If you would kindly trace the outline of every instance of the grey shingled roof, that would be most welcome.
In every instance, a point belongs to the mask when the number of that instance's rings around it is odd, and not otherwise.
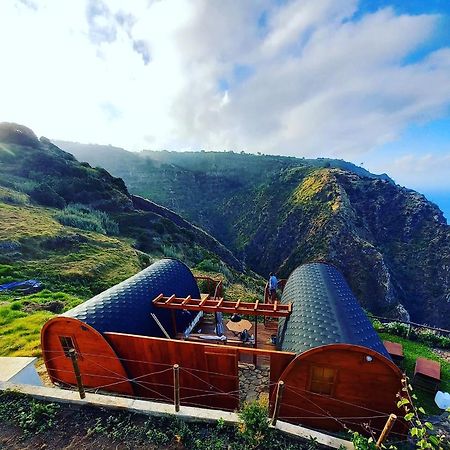
[[[179,297],[185,297],[190,295],[194,298],[200,298],[199,290],[195,279],[188,267],[179,261],[171,259],[162,259],[133,276],[63,314],[63,316],[75,318],[90,325],[99,332],[117,332],[149,336],[163,337],[163,334],[150,315],[151,312],[155,313],[159,320],[171,335],[173,330],[170,311],[163,308],[155,308],[152,303],[153,299],[162,292],[166,296],[175,294]],[[190,312],[176,311],[177,325],[181,331],[194,317]]]
[[[293,307],[290,317],[280,320],[278,330],[278,343],[281,350],[294,352],[298,354],[315,347],[335,343],[344,343],[358,345],[370,348],[390,359],[384,346],[369,320],[340,272],[333,266],[321,263],[304,264],[293,271],[287,282],[281,299],[282,303],[292,302]]]

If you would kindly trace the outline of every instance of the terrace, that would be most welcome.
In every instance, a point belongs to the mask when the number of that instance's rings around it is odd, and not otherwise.
[[[209,277],[196,277],[197,282],[202,281],[206,286],[206,290],[214,294],[205,293],[201,294],[201,298],[166,296],[159,294],[152,302],[156,308],[164,308],[172,310],[172,323],[175,339],[197,342],[229,345],[242,348],[239,361],[243,363],[252,363],[258,366],[266,366],[270,365],[270,359],[264,351],[276,351],[276,338],[279,318],[290,316],[292,309],[291,303],[283,304],[277,301],[270,303],[266,285],[263,302],[228,301],[224,299],[222,281],[213,279]],[[177,324],[175,317],[175,310],[190,311],[196,313],[194,318],[184,330],[177,329]],[[259,349],[263,352],[246,352],[245,349]],[[165,336],[169,338],[169,333],[159,324]],[[280,287],[284,288],[285,280],[281,280]]]

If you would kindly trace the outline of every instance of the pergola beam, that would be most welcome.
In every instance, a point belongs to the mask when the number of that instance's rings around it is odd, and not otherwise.
[[[231,314],[238,313],[243,315],[277,317],[286,317],[290,315],[292,308],[291,304],[282,304],[278,302],[274,304],[265,304],[258,301],[250,303],[239,301],[227,301],[222,298],[216,299],[207,298],[201,299],[196,299],[189,296],[185,298],[180,298],[173,295],[169,296],[164,296],[160,294],[151,302],[157,307],[161,307],[169,309],[187,310],[200,312],[201,311],[213,313],[219,312]]]

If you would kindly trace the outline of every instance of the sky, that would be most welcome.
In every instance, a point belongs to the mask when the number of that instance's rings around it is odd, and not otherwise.
[[[38,135],[86,143],[112,144],[134,151],[143,149],[196,150],[229,150],[311,157],[332,157],[346,159],[377,173],[387,172],[396,182],[424,193],[444,210],[446,217],[450,219],[450,0],[226,0],[98,0],[0,0],[0,121],[16,122],[31,127]]]

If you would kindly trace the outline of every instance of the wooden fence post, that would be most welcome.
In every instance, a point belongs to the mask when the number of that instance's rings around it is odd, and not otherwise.
[[[284,382],[280,380],[277,385],[276,396],[273,414],[271,422],[271,426],[275,426],[278,419],[279,412],[281,404],[282,396],[284,388]]]
[[[390,432],[397,417],[395,414],[390,414],[390,415],[376,443],[376,447],[377,449],[381,448],[382,443],[384,442]]]
[[[84,387],[82,383],[82,380],[80,371],[77,359],[77,354],[74,348],[70,348],[72,349],[69,349],[69,353],[72,363],[74,371],[76,377],[77,385],[79,393],[81,399],[85,399],[85,392]]]
[[[174,401],[175,411],[179,413],[180,405],[180,393],[179,372],[179,366],[178,364],[174,364],[173,368],[174,386]]]

